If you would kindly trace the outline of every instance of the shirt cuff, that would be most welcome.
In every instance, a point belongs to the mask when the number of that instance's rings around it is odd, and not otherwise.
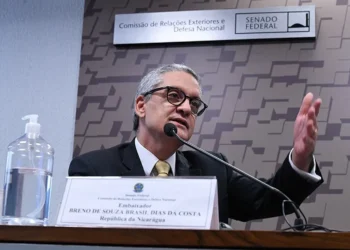
[[[300,175],[308,180],[310,180],[316,182],[321,180],[321,176],[317,175],[316,172],[316,163],[314,155],[312,156],[313,158],[313,166],[310,172],[308,172],[301,170],[297,167],[294,164],[291,158],[292,153],[294,149],[294,147],[289,154],[289,160],[290,164],[295,171]]]

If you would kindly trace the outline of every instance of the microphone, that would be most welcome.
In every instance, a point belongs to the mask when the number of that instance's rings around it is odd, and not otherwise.
[[[297,230],[302,230],[304,225],[304,223],[300,216],[299,212],[294,203],[288,196],[278,189],[260,180],[255,177],[250,175],[221,159],[192,144],[184,140],[180,137],[177,134],[177,127],[172,123],[167,123],[164,127],[164,132],[167,136],[172,137],[174,136],[180,141],[186,145],[197,151],[198,151],[212,159],[221,163],[229,167],[240,174],[260,184],[265,187],[281,196],[285,199],[282,204],[283,208],[284,208],[284,204],[286,201],[292,205],[296,218],[294,223]]]

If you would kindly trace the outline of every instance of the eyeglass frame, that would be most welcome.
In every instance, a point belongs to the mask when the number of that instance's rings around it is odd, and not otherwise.
[[[145,96],[150,95],[160,90],[167,89],[166,97],[168,102],[173,105],[177,107],[182,105],[186,100],[187,99],[189,99],[190,105],[192,100],[199,100],[204,106],[202,110],[196,114],[192,112],[192,108],[191,111],[191,113],[196,116],[199,116],[203,114],[204,112],[208,107],[209,106],[200,99],[201,98],[195,97],[191,97],[186,95],[184,91],[179,88],[170,86],[163,86],[165,87],[161,87],[155,88],[151,90],[141,94],[141,95],[147,97]],[[170,90],[177,90],[181,92],[182,92],[185,97],[179,104],[176,104],[176,105],[169,101],[168,96]]]

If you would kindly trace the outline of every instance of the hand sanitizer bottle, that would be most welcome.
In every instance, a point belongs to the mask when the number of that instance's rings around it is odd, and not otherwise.
[[[9,144],[8,149],[5,176],[4,181],[3,204],[1,223],[4,225],[23,225],[44,226],[48,225],[48,218],[52,181],[51,182],[54,158],[54,151],[51,145],[46,142],[40,135],[40,130],[41,126],[38,122],[38,115],[34,114],[23,117],[22,120],[29,120],[25,127],[25,134]]]

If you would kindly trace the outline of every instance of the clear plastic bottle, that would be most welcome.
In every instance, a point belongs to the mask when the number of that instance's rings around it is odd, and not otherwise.
[[[25,134],[13,142],[9,144],[8,149],[6,168],[4,182],[3,205],[1,222],[5,225],[22,225],[45,226],[48,224],[48,217],[50,201],[52,181],[52,174],[54,159],[54,151],[51,145],[46,142],[40,135],[40,125],[37,121],[39,116],[34,114],[23,117],[22,120],[30,119],[25,128]]]

